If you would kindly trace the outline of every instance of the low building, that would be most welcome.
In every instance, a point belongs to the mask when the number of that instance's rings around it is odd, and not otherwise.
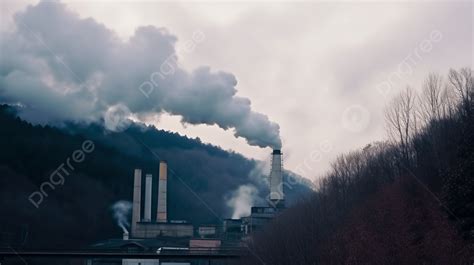
[[[146,238],[169,237],[193,237],[194,233],[194,225],[187,223],[177,223],[169,222],[165,223],[151,222],[137,222],[135,232],[132,238]]]
[[[221,247],[222,241],[219,239],[205,239],[198,238],[194,239],[189,240],[189,248],[198,250],[199,251],[204,251],[208,250],[211,251],[215,251]]]
[[[159,237],[161,238],[149,239],[111,239],[99,242],[91,246],[95,249],[107,251],[112,250],[129,253],[156,253],[158,249],[185,249],[189,248],[189,238],[165,237]],[[158,259],[90,259],[87,265],[160,265],[167,264],[186,265],[195,264],[190,260],[182,260]]]
[[[242,218],[242,225],[244,234],[247,235],[254,232],[259,230],[268,223],[279,213],[281,209],[272,207],[252,207],[250,216]]]

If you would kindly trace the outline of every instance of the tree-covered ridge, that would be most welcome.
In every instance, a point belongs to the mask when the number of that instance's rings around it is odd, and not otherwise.
[[[474,217],[474,86],[472,70],[466,68],[458,71],[452,70],[444,77],[434,74],[429,75],[419,93],[408,87],[387,106],[386,117],[390,140],[369,144],[363,149],[339,156],[334,162],[330,171],[321,179],[317,193],[310,199],[296,206],[285,213],[263,232],[255,236],[252,245],[255,255],[243,264],[259,264],[263,261],[267,264],[467,264],[473,263]]]

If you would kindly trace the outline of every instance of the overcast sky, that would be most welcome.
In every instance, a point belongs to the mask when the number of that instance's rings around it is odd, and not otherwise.
[[[425,76],[431,72],[445,74],[449,68],[472,67],[473,57],[473,5],[471,1],[424,2],[347,2],[319,2],[279,3],[268,1],[254,3],[244,2],[178,3],[162,1],[123,1],[119,3],[90,1],[64,1],[67,9],[76,13],[81,19],[92,18],[125,42],[135,35],[137,27],[150,25],[166,29],[168,34],[177,38],[174,42],[180,69],[190,73],[201,66],[210,66],[210,73],[202,73],[206,80],[221,80],[223,86],[233,87],[233,76],[236,81],[236,96],[251,100],[249,117],[261,120],[270,131],[279,125],[285,167],[311,179],[323,174],[337,154],[362,147],[372,141],[386,139],[382,111],[393,96],[407,85],[419,88]],[[172,107],[166,110],[177,115],[149,113],[136,118],[154,124],[159,128],[175,131],[243,154],[256,159],[268,160],[272,148],[260,148],[261,138],[251,147],[243,137],[235,138],[232,122],[227,131],[217,126],[182,124],[179,114],[187,111]],[[13,32],[17,26],[12,18],[13,13],[24,10],[29,3],[35,5],[38,1],[2,1],[2,32]],[[239,134],[252,138],[258,133],[248,128],[258,124],[238,124]],[[193,124],[201,118],[190,115],[187,119]],[[68,36],[74,40],[77,28],[73,28]],[[202,77],[190,74],[189,83]],[[156,47],[156,54],[162,54],[161,47]],[[266,137],[275,137],[271,132],[265,132]],[[54,42],[44,37],[45,44]],[[231,74],[222,77],[219,71]],[[121,76],[127,75],[127,71],[120,71]],[[278,141],[270,138],[269,145]],[[92,31],[91,41],[97,36]],[[8,56],[1,53],[2,61]],[[148,63],[145,54],[142,62]],[[2,44],[9,43],[3,39]]]

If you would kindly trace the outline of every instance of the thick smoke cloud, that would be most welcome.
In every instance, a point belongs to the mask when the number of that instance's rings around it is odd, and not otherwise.
[[[216,125],[225,130],[232,129],[236,136],[243,137],[253,146],[280,148],[279,126],[269,120],[268,116],[252,111],[250,99],[236,96],[237,79],[231,74],[212,70],[208,67],[200,67],[189,73],[179,67],[175,45],[178,39],[165,29],[152,26],[139,27],[128,41],[121,41],[114,32],[90,18],[84,19],[66,8],[64,4],[53,2],[41,2],[35,6],[30,6],[24,11],[16,14],[14,18],[16,30],[1,33],[0,87],[0,101],[6,103],[15,103],[24,106],[21,116],[34,122],[55,124],[70,120],[85,122],[94,122],[103,120],[106,113],[117,106],[126,106],[131,114],[146,115],[165,112],[182,117],[182,121],[186,123]],[[172,74],[158,75],[164,66],[172,70]],[[153,84],[153,88],[144,89],[143,83]]]

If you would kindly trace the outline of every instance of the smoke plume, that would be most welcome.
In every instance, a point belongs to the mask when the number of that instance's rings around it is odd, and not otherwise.
[[[124,233],[128,233],[128,229],[130,225],[129,221],[128,221],[132,207],[132,203],[128,201],[126,201],[120,200],[122,201],[118,201],[111,206],[111,210],[113,211],[113,216],[114,218],[117,222],[118,226],[122,229]]]
[[[90,18],[85,19],[67,9],[64,4],[50,1],[42,1],[13,16],[16,28],[9,32],[1,32],[0,89],[0,102],[23,105],[20,115],[24,118],[36,123],[60,124],[66,121],[94,122],[105,121],[111,130],[123,130],[124,118],[115,116],[119,105],[119,114],[133,115],[137,117],[162,113],[181,116],[183,123],[216,125],[225,130],[232,130],[236,137],[244,137],[249,144],[262,147],[281,148],[279,125],[270,121],[267,116],[252,110],[250,100],[236,95],[237,80],[234,75],[220,71],[213,71],[208,67],[200,67],[189,73],[180,67],[175,45],[178,39],[165,29],[152,26],[139,27],[127,41],[123,41],[110,29]],[[196,45],[205,40],[204,32],[197,31],[188,39]]]
[[[256,187],[250,184],[240,185],[238,189],[234,191],[230,199],[227,200],[227,205],[233,209],[232,219],[236,219],[250,215],[251,208],[252,206],[258,198],[258,191]]]

